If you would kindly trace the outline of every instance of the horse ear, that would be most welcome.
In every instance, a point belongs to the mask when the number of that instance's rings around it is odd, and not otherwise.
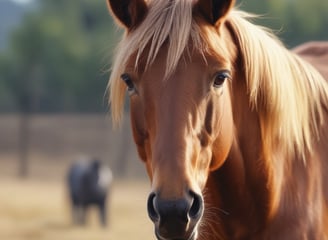
[[[110,11],[112,15],[118,22],[124,26],[129,29],[136,27],[139,23],[141,23],[145,16],[148,10],[147,6],[144,0],[107,0],[108,6]]]
[[[224,19],[224,18],[229,12],[235,4],[235,0],[199,0],[195,3],[201,13],[211,24],[215,25],[219,22]]]

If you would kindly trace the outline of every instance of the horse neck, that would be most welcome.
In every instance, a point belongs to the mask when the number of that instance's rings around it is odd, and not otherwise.
[[[245,83],[237,77],[238,81],[233,81],[231,91],[235,131],[234,140],[228,156],[224,164],[218,169],[210,173],[204,195],[206,208],[204,215],[209,224],[203,224],[204,232],[212,232],[213,236],[222,236],[218,238],[208,236],[203,239],[260,239],[271,234],[278,236],[286,231],[292,236],[297,235],[301,226],[309,226],[309,229],[320,229],[323,211],[322,182],[322,172],[326,177],[327,167],[319,163],[321,156],[327,156],[326,144],[328,137],[328,126],[323,130],[321,141],[316,144],[315,154],[305,153],[306,165],[301,156],[293,155],[287,155],[278,149],[272,149],[269,155],[262,140],[261,133],[260,115],[249,104]],[[294,230],[288,227],[291,222],[296,226]],[[315,209],[321,209],[313,212],[311,206]],[[300,239],[299,236],[291,239]],[[315,239],[323,239],[322,236]],[[292,217],[298,216],[296,220]]]

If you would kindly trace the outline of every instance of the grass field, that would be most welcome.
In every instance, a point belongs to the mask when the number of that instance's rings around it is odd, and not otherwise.
[[[0,178],[0,240],[7,240],[106,240],[127,240],[134,239],[147,240],[154,239],[152,227],[151,223],[147,216],[146,209],[146,199],[148,191],[148,183],[141,181],[133,181],[115,182],[113,185],[109,214],[110,218],[110,226],[106,228],[102,228],[99,223],[96,209],[91,209],[88,219],[88,223],[86,227],[76,227],[71,224],[70,217],[70,211],[66,196],[64,184],[56,181],[45,181],[29,180],[25,181],[9,178]]]

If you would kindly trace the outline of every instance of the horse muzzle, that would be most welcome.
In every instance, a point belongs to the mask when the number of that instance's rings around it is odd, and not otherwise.
[[[165,199],[161,198],[159,194],[153,193],[149,195],[147,207],[148,207],[148,212],[150,219],[154,222],[155,228],[155,233],[158,240],[195,240],[197,235],[197,227],[200,220],[203,214],[204,208],[204,204],[202,196],[193,192],[194,191],[189,191],[186,197],[178,199]]]

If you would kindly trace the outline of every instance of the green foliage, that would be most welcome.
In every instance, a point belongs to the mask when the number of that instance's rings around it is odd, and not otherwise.
[[[103,111],[106,107],[104,97],[108,76],[109,62],[109,51],[114,45],[116,40],[111,19],[109,15],[105,1],[72,0],[68,1],[50,0],[38,0],[39,9],[25,17],[23,24],[12,33],[10,48],[0,62],[0,77],[4,79],[3,83],[0,88],[9,91],[14,97],[16,110],[49,112],[58,111]],[[3,110],[7,109],[8,97],[0,106]]]

